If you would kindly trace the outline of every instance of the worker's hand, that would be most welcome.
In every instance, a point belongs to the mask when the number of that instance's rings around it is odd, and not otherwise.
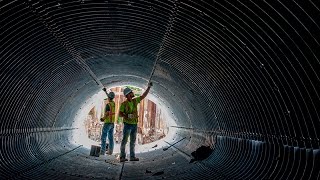
[[[153,85],[153,83],[151,82],[149,82],[148,87],[154,86]]]
[[[106,92],[106,88],[101,89]]]

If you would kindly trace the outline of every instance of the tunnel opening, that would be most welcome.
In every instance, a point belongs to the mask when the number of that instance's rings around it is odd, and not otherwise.
[[[176,132],[176,128],[171,128],[177,125],[174,119],[173,113],[169,112],[167,107],[157,98],[150,93],[145,99],[138,104],[138,130],[136,142],[136,153],[148,152],[151,149],[157,149],[167,145],[165,142],[167,141],[171,142]],[[80,145],[87,149],[90,149],[92,145],[99,146],[101,145],[101,134],[103,123],[101,119],[103,117],[105,110],[105,106],[108,102],[108,98],[104,92],[99,92],[84,102],[84,106],[80,108],[74,121],[75,121],[74,126],[79,129],[69,136],[73,137],[72,142]],[[141,96],[145,89],[130,85],[124,85],[122,86],[114,86],[109,88],[106,92],[114,92],[115,96],[114,101],[116,105],[116,110],[115,119],[116,119],[114,131],[114,140],[115,144],[114,149],[114,153],[118,154],[120,151],[120,145],[122,138],[123,118],[119,116],[119,109],[120,105],[125,99],[123,93],[123,89],[127,87],[132,89],[136,97]],[[129,148],[129,144],[127,144],[127,148]]]
[[[137,138],[136,144],[141,146],[150,143],[157,141],[163,138],[168,134],[169,128],[167,125],[167,121],[171,121],[168,116],[164,115],[169,113],[162,112],[167,109],[162,109],[161,106],[148,99],[148,97],[138,104],[138,114],[139,118]],[[101,144],[101,137],[103,122],[101,122],[101,119],[104,115],[105,107],[108,102],[108,98],[104,98],[104,100],[98,100],[94,103],[92,108],[84,119],[84,124],[87,136],[91,140],[97,142],[93,145]],[[122,139],[123,119],[119,115],[119,108],[121,103],[125,101],[125,97],[123,95],[123,89],[127,87],[133,90],[136,97],[141,96],[144,89],[139,88],[131,86],[124,86],[120,87],[113,87],[106,92],[114,92],[116,97],[112,100],[116,103],[115,117],[116,121],[114,131],[115,153],[119,153],[119,145]],[[85,140],[79,142],[80,144]],[[136,151],[140,153],[140,150]]]

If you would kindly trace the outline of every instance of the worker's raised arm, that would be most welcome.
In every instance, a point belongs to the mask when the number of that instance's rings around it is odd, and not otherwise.
[[[102,89],[106,94],[108,97],[108,93],[106,88],[105,87]]]
[[[140,96],[141,98],[142,101],[148,94],[152,85],[152,82],[149,82],[148,87],[144,93]]]

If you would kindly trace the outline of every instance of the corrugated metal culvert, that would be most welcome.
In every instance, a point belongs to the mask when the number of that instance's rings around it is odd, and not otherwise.
[[[239,1],[213,0],[193,1],[189,0],[157,1],[137,0],[133,1],[111,0],[78,0],[62,1],[26,0],[8,1],[0,1],[0,58],[0,118],[0,179],[77,179],[86,178],[109,179],[202,179],[320,179],[319,168],[320,157],[319,144],[320,120],[319,116],[320,102],[319,94],[320,44],[320,7],[317,1]],[[111,157],[89,157],[89,150],[72,141],[74,132],[79,130],[75,123],[75,117],[91,97],[105,87],[127,84],[144,88],[150,79],[154,84],[151,93],[167,106],[177,125],[171,128],[177,132],[173,138],[167,140],[169,146],[180,140],[186,138],[164,151],[165,146],[139,154],[140,161],[121,164]],[[203,151],[207,156],[199,156]],[[212,151],[207,152],[207,145]]]

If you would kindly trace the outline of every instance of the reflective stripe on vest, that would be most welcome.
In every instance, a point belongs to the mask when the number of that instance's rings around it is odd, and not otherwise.
[[[109,116],[105,118],[105,121],[103,122],[108,123],[114,123],[115,121],[115,114],[113,115],[111,114],[115,112],[114,108],[115,110],[115,102],[111,101],[113,102],[109,102],[108,104],[110,109],[109,114]]]

